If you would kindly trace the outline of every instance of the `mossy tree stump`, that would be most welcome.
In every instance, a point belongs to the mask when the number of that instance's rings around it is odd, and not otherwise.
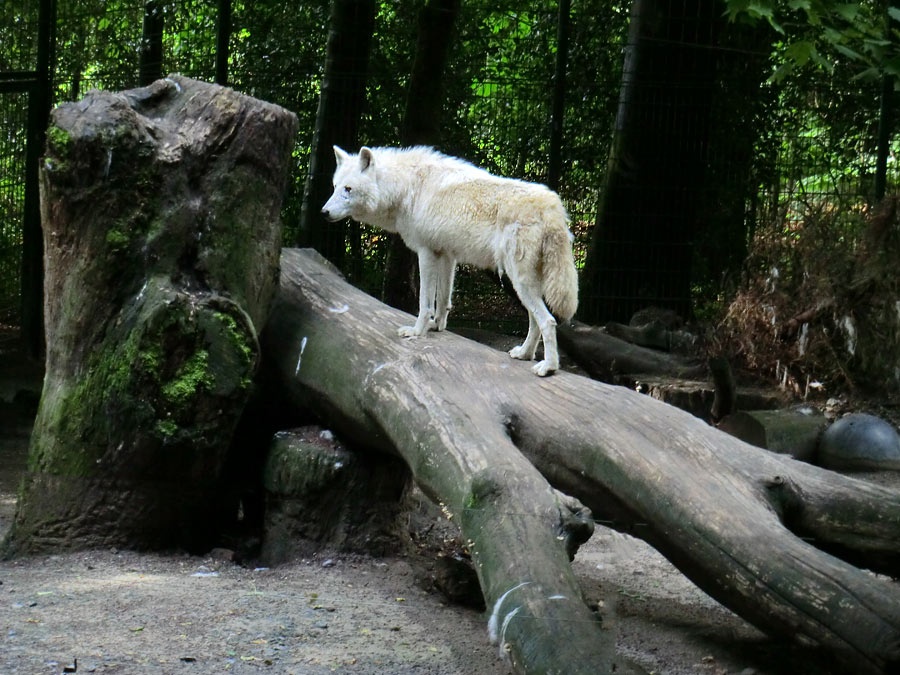
[[[296,117],[288,111],[217,86],[173,76],[144,88],[117,93],[95,91],[54,111],[41,173],[41,201],[45,251],[46,375],[14,525],[4,544],[7,554],[115,545],[141,548],[178,545],[196,549],[206,545],[217,506],[218,478],[236,421],[246,401],[259,354],[257,331],[265,321],[277,282],[281,232],[279,215],[296,128]]]

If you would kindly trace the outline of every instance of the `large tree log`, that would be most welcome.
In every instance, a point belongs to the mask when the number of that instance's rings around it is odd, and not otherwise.
[[[643,537],[709,594],[766,631],[821,644],[855,672],[889,672],[900,666],[900,592],[895,584],[854,567],[834,553],[875,570],[897,574],[900,564],[900,494],[755,448],[704,424],[693,416],[632,391],[564,373],[545,379],[533,378],[527,365],[508,360],[508,356],[446,332],[411,341],[397,338],[395,327],[410,319],[346,284],[314,254],[289,249],[282,253],[282,286],[264,336],[264,351],[274,360],[290,395],[312,407],[345,433],[403,456],[421,487],[457,519],[472,551],[491,616],[519,671],[597,672],[610,667],[613,655],[598,653],[601,636],[582,604],[557,536],[568,531],[572,512],[535,469],[556,488],[579,499],[601,518]]]
[[[7,554],[115,545],[138,547],[183,546],[202,547],[214,531],[219,475],[234,426],[247,398],[258,355],[257,328],[264,323],[277,283],[281,234],[280,209],[297,122],[293,113],[220,87],[174,76],[140,89],[117,93],[95,91],[55,110],[41,173],[41,200],[46,256],[45,306],[47,351],[44,387],[30,448],[29,464],[13,527],[4,543]]]

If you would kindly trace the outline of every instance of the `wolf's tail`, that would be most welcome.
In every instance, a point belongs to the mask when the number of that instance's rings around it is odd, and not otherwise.
[[[572,237],[568,229],[565,211],[560,207],[561,214],[556,214],[546,223],[542,245],[542,293],[551,312],[560,320],[567,321],[574,317],[578,304],[578,282],[572,247]]]

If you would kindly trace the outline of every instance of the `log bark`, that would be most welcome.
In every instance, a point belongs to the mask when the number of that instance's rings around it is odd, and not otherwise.
[[[265,320],[277,283],[281,234],[280,210],[297,118],[288,111],[217,86],[173,76],[144,88],[118,93],[92,91],[81,101],[55,109],[41,172],[45,260],[46,367],[43,391],[29,453],[29,464],[13,526],[4,545],[7,554],[104,546],[204,548],[215,529],[219,474],[234,426],[246,401],[258,356],[257,330]]]
[[[900,568],[900,494],[758,449],[715,429],[684,412],[628,390],[565,373],[535,379],[527,365],[447,332],[409,341],[396,337],[396,328],[410,318],[349,286],[313,253],[284,250],[280,291],[264,336],[264,349],[277,365],[288,395],[312,407],[343,433],[401,455],[425,493],[445,506],[467,538],[497,633],[518,672],[607,672],[614,660],[592,615],[584,608],[559,538],[573,540],[579,531],[577,499],[599,517],[646,539],[706,592],[767,632],[821,644],[854,672],[893,672],[900,664],[900,592],[895,584],[854,567],[842,557],[876,571],[896,574]]]

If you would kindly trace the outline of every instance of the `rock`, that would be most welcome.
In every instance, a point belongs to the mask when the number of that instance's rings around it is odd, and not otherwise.
[[[837,470],[891,470],[900,471],[900,436],[892,425],[879,417],[862,413],[854,413],[845,416],[834,422],[823,434],[818,453],[818,461],[821,466]]]

